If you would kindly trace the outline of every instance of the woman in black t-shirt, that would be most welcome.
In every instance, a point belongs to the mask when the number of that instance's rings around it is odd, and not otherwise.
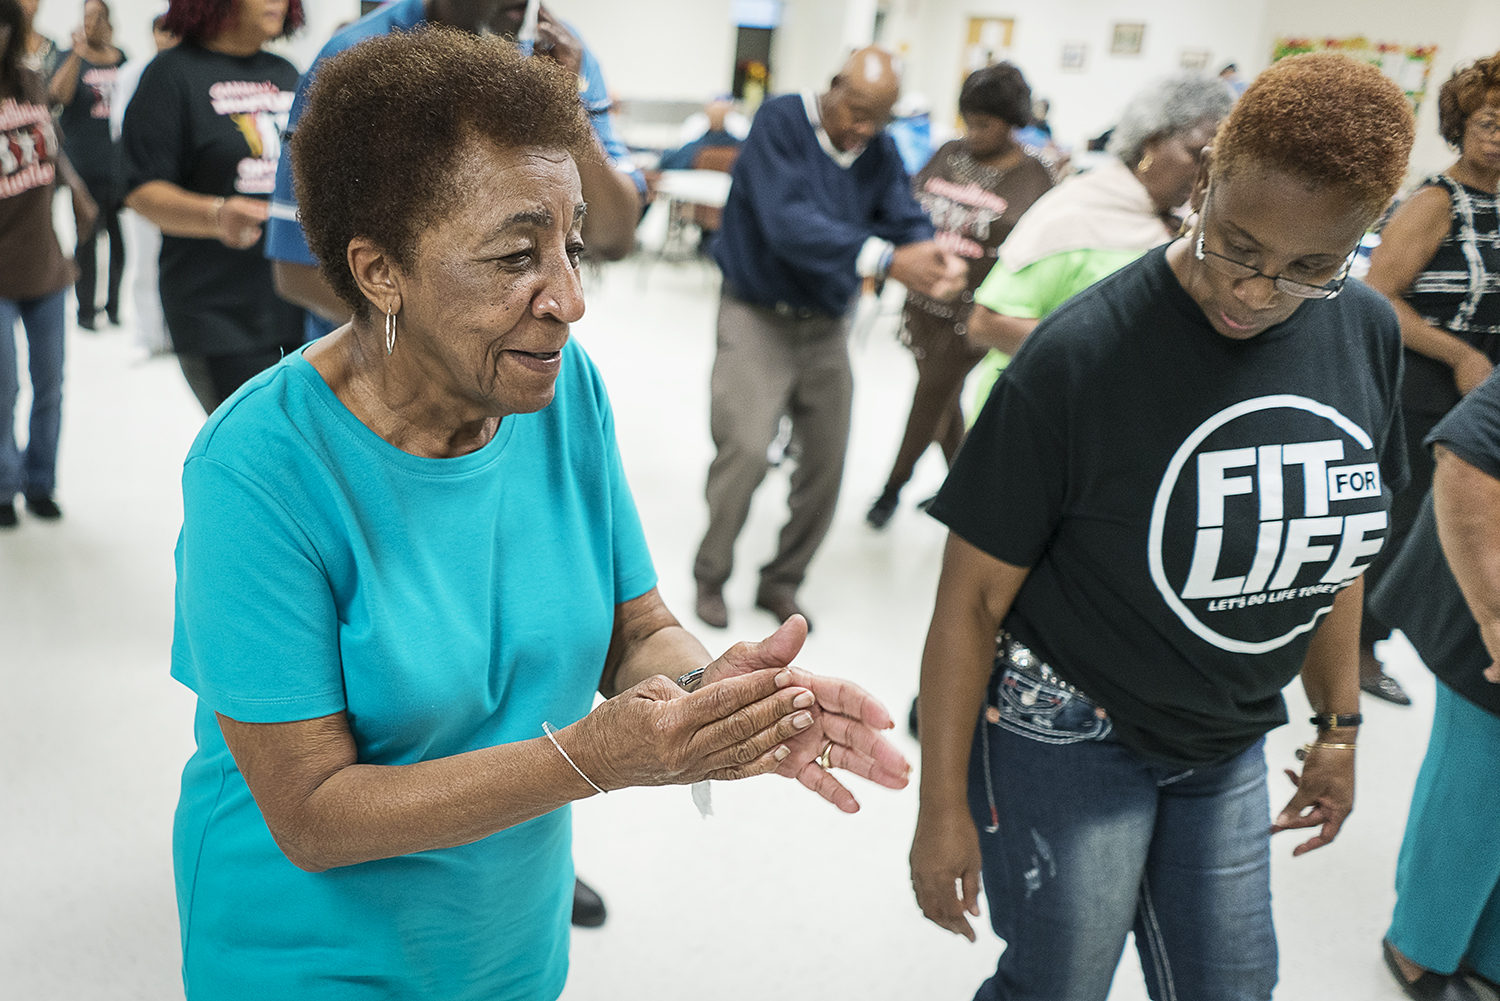
[[[1403,92],[1376,69],[1340,55],[1316,53],[1275,63],[1248,89],[1216,136],[1195,184],[1193,230],[1081,293],[1042,322],[998,381],[931,511],[951,529],[921,673],[921,804],[910,864],[917,898],[929,919],[972,940],[981,872],[994,930],[1008,945],[977,998],[1105,999],[1126,938],[1133,930],[1152,997],[1269,999],[1277,978],[1277,948],[1271,921],[1268,830],[1319,828],[1295,855],[1329,844],[1353,805],[1361,570],[1381,545],[1391,489],[1405,479],[1398,398],[1400,330],[1381,296],[1345,277],[1361,237],[1399,188],[1415,131]],[[1272,825],[1262,738],[1287,719],[1281,689],[1299,673],[1317,716],[1295,794]]]
[[[95,330],[97,267],[96,237],[101,228],[108,234],[109,254],[106,313],[111,323],[119,325],[119,294],[124,265],[124,246],[119,217],[120,203],[118,157],[109,130],[110,107],[119,66],[125,62],[124,53],[113,45],[109,8],[103,0],[85,0],[83,27],[73,33],[73,47],[65,54],[49,85],[52,100],[63,108],[58,118],[69,159],[86,184],[100,212],[94,231],[80,241],[75,257],[80,272],[77,284],[78,324],[85,329]]]
[[[302,25],[300,0],[173,0],[162,26],[184,39],[180,45],[157,56],[144,72],[125,117],[123,135],[127,205],[161,228],[160,284],[163,312],[185,376],[206,412],[211,412],[244,382],[302,343],[302,311],[277,297],[261,242],[281,141],[299,74],[288,61],[261,49],[265,43]]]

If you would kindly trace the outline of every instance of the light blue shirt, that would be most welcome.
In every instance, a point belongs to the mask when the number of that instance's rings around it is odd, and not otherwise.
[[[436,999],[553,999],[565,982],[572,881],[569,809],[563,808],[475,843],[312,873],[295,868],[278,849],[224,742],[214,713],[247,722],[287,722],[347,712],[360,763],[398,766],[541,736],[543,719],[564,727],[587,714],[600,678],[617,605],[649,591],[656,578],[614,441],[612,414],[601,378],[581,348],[568,343],[553,403],[537,413],[506,417],[488,445],[460,458],[426,459],[395,449],[353,417],[299,352],[251,380],[211,417],[188,454],[183,476],[185,518],[176,553],[178,580],[172,675],[199,695],[196,751],[185,768],[173,842],[189,1001],[416,997]]]

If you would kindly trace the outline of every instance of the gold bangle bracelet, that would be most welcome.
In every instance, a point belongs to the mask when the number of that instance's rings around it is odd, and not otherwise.
[[[1355,750],[1358,746],[1353,743],[1348,743],[1315,741],[1304,745],[1304,749],[1309,751],[1315,748],[1319,749],[1338,750]]]

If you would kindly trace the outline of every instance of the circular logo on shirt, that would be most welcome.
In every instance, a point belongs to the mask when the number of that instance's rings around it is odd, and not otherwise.
[[[1313,628],[1332,605],[1332,596],[1355,579],[1383,546],[1387,521],[1380,470],[1369,433],[1333,407],[1299,395],[1274,395],[1247,400],[1221,411],[1199,425],[1174,453],[1155,496],[1149,532],[1149,562],[1152,579],[1167,604],[1188,629],[1216,647],[1232,652],[1258,654],[1273,651]]]

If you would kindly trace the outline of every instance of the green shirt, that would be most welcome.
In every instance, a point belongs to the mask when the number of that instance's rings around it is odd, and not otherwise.
[[[1042,319],[1068,299],[1142,255],[1144,250],[1108,250],[1080,249],[1050,255],[1015,272],[998,262],[974,294],[974,302],[999,313],[1020,318]],[[967,412],[977,415],[1000,373],[1009,362],[1010,356],[993,349],[976,367],[972,378],[973,396]]]

